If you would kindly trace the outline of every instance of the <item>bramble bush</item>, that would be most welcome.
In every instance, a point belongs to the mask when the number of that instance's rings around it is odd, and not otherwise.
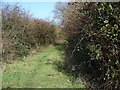
[[[61,15],[60,20],[62,22],[61,24],[68,37],[68,43],[66,46],[66,63],[68,68],[73,69],[77,72],[77,74],[81,73],[81,65],[85,66],[84,67],[84,73],[85,71],[87,75],[91,76],[91,79],[89,76],[89,79],[94,87],[107,90],[112,89],[120,89],[120,57],[119,59],[120,53],[120,11],[120,7],[119,2],[100,3],[89,3],[69,2],[71,3],[58,4],[56,7],[56,16]]]
[[[55,25],[51,22],[50,22],[40,19],[33,18],[31,14],[23,8],[17,4],[14,5],[4,4],[2,6],[2,34],[3,52],[3,60],[6,61],[12,60],[17,58],[20,57],[24,57],[28,55],[31,49],[37,49],[42,45],[48,44],[52,44],[54,43],[56,38],[55,31]]]

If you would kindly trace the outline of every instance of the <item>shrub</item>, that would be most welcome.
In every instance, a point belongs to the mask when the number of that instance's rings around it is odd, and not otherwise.
[[[120,37],[119,32],[120,32],[119,28],[120,24],[120,20],[119,13],[120,12],[119,7],[119,3],[84,3],[72,2],[70,3],[64,3],[64,4],[56,8],[58,10],[57,15],[61,15],[61,19],[62,25],[64,29],[68,36],[68,43],[66,51],[67,59],[66,60],[67,65],[72,69],[74,66],[76,71],[80,73],[80,65],[84,65],[85,66],[85,70],[87,74],[92,75],[91,78],[93,84],[96,81],[100,83],[94,87],[105,89],[119,89],[120,83],[120,58],[119,60],[120,52],[120,45],[119,47],[120,41],[119,43]]]
[[[49,44],[53,44],[55,41],[56,36],[55,33],[55,26],[50,22],[40,19],[36,18],[38,19],[32,17],[29,12],[28,12],[23,8],[18,5],[19,4],[11,5],[7,4],[3,4],[2,9],[2,17],[3,19],[2,24],[3,22],[2,30],[3,30],[2,34],[3,38],[2,37],[3,47],[3,59],[4,61],[11,60],[15,59],[19,57],[23,57],[28,55],[31,49],[37,49],[42,45]]]

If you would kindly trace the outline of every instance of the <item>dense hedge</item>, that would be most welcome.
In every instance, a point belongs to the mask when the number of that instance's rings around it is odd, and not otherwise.
[[[56,36],[55,33],[56,26],[54,25],[50,22],[44,20],[33,18],[28,11],[27,11],[23,8],[17,4],[11,5],[7,4],[3,4],[2,7],[2,33],[3,51],[3,60],[6,61],[15,59],[15,58],[27,56],[29,54],[30,50],[34,48],[35,49],[42,45],[49,44],[53,44],[55,41]]]
[[[94,87],[105,89],[105,90],[110,89],[120,89],[120,57],[119,59],[120,53],[120,8],[120,3],[111,3],[84,3],[73,2],[69,3],[64,3],[57,5],[56,10],[57,10],[56,15],[61,15],[60,19],[62,23],[61,24],[68,36],[68,42],[66,51],[66,55],[67,59],[66,60],[67,66],[71,68],[73,71],[73,67],[79,74],[81,71],[81,65],[85,66],[84,68],[84,72],[85,72],[92,77],[89,79],[93,82],[91,83],[95,85]],[[96,84],[96,86],[94,82],[98,82],[98,84]]]

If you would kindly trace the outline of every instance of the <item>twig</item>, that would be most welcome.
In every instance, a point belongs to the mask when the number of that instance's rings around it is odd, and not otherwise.
[[[72,58],[75,51],[77,47],[82,41],[86,35],[86,32],[83,37],[82,36],[82,40],[81,38],[80,40],[76,45],[72,52],[71,57]]]

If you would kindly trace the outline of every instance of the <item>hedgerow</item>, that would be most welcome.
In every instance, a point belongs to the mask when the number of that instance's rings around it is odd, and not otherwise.
[[[77,73],[77,74],[81,73],[81,65],[85,66],[84,67],[84,73],[85,71],[88,77],[89,74],[89,80],[91,80],[92,86],[93,84],[95,88],[99,88],[107,90],[110,89],[120,89],[120,58],[119,60],[120,52],[120,9],[119,2],[117,3],[111,3],[113,2],[105,3],[87,3],[71,2],[69,3],[64,3],[57,5],[56,10],[57,10],[56,15],[61,15],[60,20],[62,22],[61,24],[64,30],[68,36],[68,43],[66,47],[66,54],[67,60],[66,58],[67,67],[71,69],[72,71],[74,67],[74,69]]]
[[[2,57],[3,55],[3,61],[6,61],[13,60],[19,57],[25,57],[30,53],[31,49],[37,49],[42,45],[50,44],[54,44],[56,38],[55,31],[55,25],[51,22],[46,21],[41,19],[35,18],[33,18],[31,14],[26,10],[23,8],[18,4],[11,5],[7,4],[3,4],[2,7],[2,38],[3,48],[3,52]]]

